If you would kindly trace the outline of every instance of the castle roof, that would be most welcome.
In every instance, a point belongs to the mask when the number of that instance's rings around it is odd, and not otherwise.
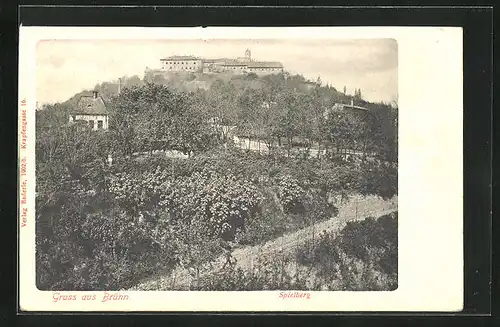
[[[228,60],[224,60],[226,61],[221,65],[224,66],[246,66],[249,64],[247,63],[246,63],[232,59]]]
[[[95,115],[109,115],[105,104],[103,100],[100,96],[95,97],[91,95],[82,95],[79,100],[76,108],[73,112],[74,114]]]
[[[179,56],[176,55],[161,59],[160,59],[161,61],[170,60],[200,60],[199,58],[192,56]]]
[[[233,59],[225,58],[214,58],[216,59],[210,58],[212,59],[201,59],[205,62],[208,63],[223,62],[230,61]]]
[[[237,59],[223,58],[201,58],[193,56],[181,56],[175,55],[166,58],[160,59],[161,61],[172,60],[200,60],[208,64],[217,63],[222,65],[220,66],[226,66],[256,68],[282,68],[284,67],[281,62],[267,61],[253,61],[249,58],[249,54],[244,57],[238,57]],[[249,52],[248,48],[246,53]]]
[[[278,62],[259,61],[252,61],[247,64],[249,68],[283,68],[283,67],[282,63]]]

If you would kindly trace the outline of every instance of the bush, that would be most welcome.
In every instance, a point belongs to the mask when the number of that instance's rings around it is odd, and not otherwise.
[[[297,250],[296,259],[302,265],[314,267],[317,275],[328,288],[347,290],[394,290],[397,286],[397,215],[393,217],[387,215],[376,219],[368,218],[360,222],[349,222],[345,228],[337,235],[330,233],[322,233],[318,242],[309,241],[304,246]]]
[[[91,290],[123,288],[134,283],[141,277],[182,264],[195,267],[216,257],[220,252],[219,239],[236,240],[241,244],[257,244],[325,219],[333,217],[338,210],[328,202],[329,191],[348,190],[352,192],[362,187],[356,180],[363,167],[341,166],[325,162],[268,157],[231,148],[196,155],[186,160],[155,156],[145,161],[117,158],[111,167],[106,167],[103,154],[88,156],[68,156],[68,160],[58,157],[49,162],[37,162],[37,284],[40,289]],[[387,273],[394,270],[391,252],[381,252],[376,268]],[[346,252],[358,260],[364,260],[367,254],[352,246]],[[376,175],[388,168],[381,168],[373,176],[373,180],[383,182],[383,177]],[[374,192],[378,187],[366,186],[366,192]],[[81,143],[92,150],[95,145]],[[381,232],[377,228],[368,226],[369,230]],[[349,247],[347,237],[344,245]],[[380,251],[376,248],[369,251]]]
[[[285,213],[304,213],[305,209],[304,203],[305,191],[299,184],[297,179],[292,178],[291,176],[286,175],[277,180],[278,196],[281,202],[281,204]]]
[[[369,218],[359,222],[348,222],[341,234],[339,240],[340,242],[339,247],[347,254],[357,258],[363,261],[372,261],[376,269],[389,275],[397,273],[397,218],[386,215],[377,219]]]
[[[309,290],[307,274],[297,271],[293,272],[288,268],[291,261],[289,257],[279,257],[281,258],[265,259],[259,262],[250,270],[244,270],[240,268],[228,268],[202,277],[199,283],[191,287],[191,290],[206,291],[250,291],[273,290]]]
[[[287,218],[284,214],[275,198],[274,193],[268,189],[263,189],[263,198],[260,204],[260,209],[255,218],[248,221],[245,225],[245,230],[241,232],[238,238],[239,245],[255,245],[282,235],[287,229]]]
[[[63,192],[70,195],[57,211],[50,212],[50,218],[37,219],[37,288],[44,290],[115,290],[134,283],[139,278],[152,273],[160,268],[172,266],[176,260],[172,240],[174,236],[166,226],[166,222],[159,219],[153,222],[140,222],[137,216],[129,213],[99,194],[87,193],[80,194]]]

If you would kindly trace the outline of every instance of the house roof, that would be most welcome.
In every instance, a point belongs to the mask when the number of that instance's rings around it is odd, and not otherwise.
[[[175,55],[166,58],[160,59],[161,61],[170,60],[199,60],[201,59],[193,56],[179,56]]]
[[[333,107],[332,109],[342,109],[340,108],[347,109],[352,109],[366,111],[370,111],[368,108],[354,105],[348,104],[336,103]]]
[[[343,104],[344,108],[353,109],[368,111],[369,111],[369,109],[364,107],[352,105]]]
[[[274,62],[262,61],[263,62],[256,61],[252,61],[247,64],[249,68],[283,68],[283,67],[282,63],[278,62]]]
[[[108,115],[107,109],[102,97],[98,96],[99,97],[95,98],[91,95],[85,95],[80,97],[79,101],[78,101],[76,110],[74,110],[74,114],[98,115]]]

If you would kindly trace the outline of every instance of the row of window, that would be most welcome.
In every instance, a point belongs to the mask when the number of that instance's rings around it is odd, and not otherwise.
[[[169,69],[174,69],[189,70],[196,70],[199,68],[197,67],[181,67],[169,66],[164,68]]]
[[[175,62],[164,62],[164,64],[169,65],[195,65],[198,63],[194,61],[192,62],[177,62],[173,61]]]
[[[250,68],[251,71],[275,71],[280,70],[279,68]]]
[[[233,67],[228,67],[225,69],[238,70],[244,70],[248,69],[250,71],[279,71],[282,69],[278,68],[247,68],[239,66],[231,66]],[[189,67],[183,66],[179,67],[175,66],[164,66],[164,69],[168,69],[173,70],[171,69],[190,70],[196,70],[200,68],[196,67]]]
[[[97,129],[102,129],[103,127],[103,120],[97,120]],[[94,120],[90,120],[88,121],[89,127],[93,129],[95,125],[95,124]]]
[[[241,70],[258,71],[278,71],[281,69],[277,68],[249,68],[233,67],[229,67],[229,69],[237,70]]]

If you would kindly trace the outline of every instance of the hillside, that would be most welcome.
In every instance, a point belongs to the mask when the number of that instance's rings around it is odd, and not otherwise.
[[[325,221],[338,216],[339,206],[334,199],[360,195],[389,199],[397,194],[397,166],[386,161],[394,162],[397,134],[390,106],[372,104],[373,115],[358,116],[348,111],[325,117],[323,108],[348,97],[329,86],[317,85],[313,87],[301,76],[276,75],[261,77],[250,75],[171,75],[149,84],[138,77],[123,78],[123,87],[118,95],[118,84],[112,82],[95,85],[109,106],[109,129],[94,130],[85,125],[68,123],[68,114],[81,94],[36,112],[36,136],[37,288],[45,290],[113,290],[131,287],[144,278],[178,267],[199,270],[208,262],[213,262],[227,249],[226,242],[236,242],[243,247],[264,244],[286,234],[293,239],[303,239],[304,233],[293,233],[313,225],[327,229]],[[263,141],[269,151],[258,153],[233,146],[226,126],[233,126],[253,140]],[[252,289],[284,288],[295,289],[295,285],[281,285],[283,273],[259,277],[263,284],[248,286]],[[293,151],[298,140],[305,152],[316,149],[322,155],[308,156]],[[152,154],[179,151],[188,158],[182,159]],[[388,271],[389,281],[376,286],[387,291],[392,286],[393,272]],[[346,150],[358,148],[359,160],[352,160]],[[374,153],[383,160],[374,160],[365,153]],[[277,258],[272,258],[267,267],[272,270]],[[135,152],[142,152],[141,160],[134,159]],[[382,248],[393,249],[392,243]],[[373,262],[364,260],[368,268]]]
[[[377,217],[397,211],[397,195],[392,199],[386,201],[374,196],[362,197],[358,196],[354,196],[348,201],[340,207],[337,216],[324,221],[313,224],[297,231],[276,238],[258,245],[241,247],[234,250],[232,255],[236,260],[236,264],[235,268],[240,268],[246,271],[251,271],[254,265],[265,257],[270,259],[285,252],[291,254],[299,248],[307,241],[320,237],[321,233],[328,232],[337,232],[343,228],[350,221],[362,220],[368,217]],[[190,274],[189,270],[183,267],[179,267],[174,271],[164,274],[153,275],[141,281],[129,290],[135,291],[138,290],[149,290],[164,291],[172,289],[181,290],[189,289],[189,285],[194,284],[195,275]],[[210,267],[217,267],[219,270],[224,264],[225,256],[216,257],[213,262],[205,265],[200,277],[208,275],[216,270]]]
[[[271,145],[287,145],[289,154],[292,147],[301,144],[310,149],[319,149],[336,151],[351,150],[369,153],[374,151],[383,152],[387,160],[394,161],[397,156],[397,108],[383,103],[371,103],[362,99],[361,90],[357,90],[356,96],[347,95],[328,85],[323,85],[320,80],[312,82],[299,75],[291,75],[287,73],[260,77],[252,73],[243,75],[229,72],[213,73],[175,72],[161,73],[151,70],[146,70],[144,78],[123,76],[119,87],[118,80],[97,84],[93,89],[98,91],[106,104],[110,115],[110,130],[117,129],[116,122],[125,120],[132,114],[139,114],[151,124],[156,118],[149,106],[169,106],[163,100],[154,98],[160,89],[177,94],[190,110],[196,111],[196,116],[204,121],[215,121],[226,126],[235,126],[234,134]],[[65,102],[45,107],[51,110],[39,110],[37,128],[44,128],[45,122],[50,126],[60,126],[67,124],[70,111],[75,108],[79,98],[92,90],[86,90],[76,94]],[[341,119],[332,117],[320,124],[320,120],[324,119],[326,110],[330,110],[336,103],[351,103],[369,109],[370,115],[360,115],[356,113]],[[154,128],[145,126],[139,119],[133,129],[140,135],[147,136],[150,150],[173,150],[162,148],[158,141],[165,138],[165,131],[159,126]],[[133,102],[137,101],[139,96],[143,100],[139,106],[126,108]],[[126,148],[131,149],[143,141],[135,142],[131,139]],[[185,147],[177,145],[179,151],[189,151]],[[226,132],[222,132],[222,137],[226,142],[228,137]]]
[[[198,90],[209,90],[213,85],[218,83],[230,85],[237,91],[243,91],[247,89],[259,90],[284,79],[288,87],[302,93],[309,93],[316,89],[320,92],[323,100],[327,102],[332,102],[349,103],[353,98],[358,106],[364,106],[377,111],[384,107],[391,107],[383,103],[375,103],[363,100],[362,98],[343,93],[328,85],[321,85],[321,82],[313,81],[308,80],[301,75],[291,75],[287,73],[278,75],[272,75],[261,77],[251,73],[243,75],[230,72],[211,73],[175,72],[160,72],[153,70],[147,69],[142,79],[138,76],[121,76],[122,89],[142,85],[149,83],[164,85],[172,89],[183,92],[195,92]],[[99,91],[104,100],[109,103],[113,97],[118,93],[118,79],[115,80],[96,84],[93,89]],[[76,105],[79,97],[92,91],[92,89],[87,89],[76,94],[63,103],[72,106]]]

